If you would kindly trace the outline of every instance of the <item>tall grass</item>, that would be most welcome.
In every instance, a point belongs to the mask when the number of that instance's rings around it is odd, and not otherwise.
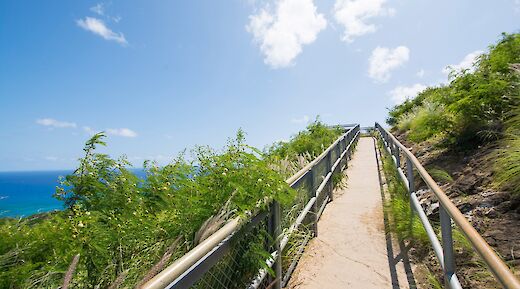
[[[410,197],[407,189],[401,180],[391,157],[382,146],[382,142],[379,142],[380,150],[382,153],[383,170],[385,175],[390,197],[385,206],[392,216],[391,228],[397,235],[400,239],[413,241],[415,246],[423,251],[428,251],[429,241],[427,234],[422,224],[410,206]]]
[[[520,106],[513,111],[513,116],[506,124],[507,126],[505,139],[502,142],[502,148],[497,151],[495,167],[495,183],[498,187],[506,189],[520,195]],[[520,95],[517,100],[520,102]]]

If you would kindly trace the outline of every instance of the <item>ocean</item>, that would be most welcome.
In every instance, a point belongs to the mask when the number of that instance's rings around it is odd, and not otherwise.
[[[63,208],[62,202],[52,197],[56,189],[59,184],[58,179],[59,176],[65,176],[73,171],[35,171],[33,172],[0,172],[0,217],[17,217],[28,216],[37,213],[46,212],[54,210],[58,210]]]
[[[0,217],[25,217],[33,214],[63,209],[63,203],[53,197],[57,187],[59,184],[58,180],[59,176],[65,176],[72,173],[72,169],[67,171],[44,171],[22,172],[0,172]],[[138,176],[143,178],[145,174],[142,169],[131,169]]]

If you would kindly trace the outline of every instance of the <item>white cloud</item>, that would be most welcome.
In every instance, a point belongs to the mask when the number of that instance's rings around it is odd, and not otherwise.
[[[420,69],[422,70],[419,70],[416,74],[417,77],[422,78],[423,78],[425,74],[425,70],[424,69]]]
[[[104,15],[105,7],[104,9],[104,5],[103,3],[99,3],[94,6],[90,8],[91,11],[99,15]]]
[[[43,158],[45,159],[45,160],[54,162],[58,161],[58,158],[54,156],[47,156]]]
[[[122,33],[117,33],[108,28],[103,21],[103,20],[91,17],[85,17],[85,19],[80,19],[76,20],[77,25],[84,29],[102,37],[106,40],[116,41],[120,44],[124,45],[129,44]]]
[[[384,8],[383,6],[386,2],[386,0],[336,0],[334,7],[334,16],[337,22],[346,28],[341,40],[348,42],[352,42],[355,38],[366,34],[375,32],[378,28],[373,24],[366,23],[369,19],[379,16],[391,16],[395,14],[395,10],[391,8]]]
[[[318,33],[322,30],[326,28],[327,22],[322,14],[317,13],[317,9],[312,0],[277,0],[275,11],[271,11],[266,7],[256,14],[249,17],[250,21],[246,27],[247,31],[253,34],[255,40],[260,46],[260,48],[265,57],[264,62],[274,68],[280,68],[290,66],[295,57],[301,53],[303,45],[307,45],[313,43],[316,39]]]
[[[394,49],[383,47],[378,47],[373,50],[371,55],[369,59],[369,76],[379,82],[386,82],[390,79],[391,75],[391,71],[401,66],[409,60],[409,56],[410,50],[405,46],[399,46]]]
[[[126,128],[117,128],[115,129],[109,128],[106,130],[107,134],[116,136],[127,137],[132,137],[132,138],[137,136],[137,133],[130,129]]]
[[[392,100],[395,104],[399,104],[403,102],[407,99],[412,99],[416,97],[418,93],[422,91],[427,88],[427,86],[422,84],[418,83],[410,86],[398,86],[389,92],[389,96],[390,95]]]
[[[43,118],[41,119],[37,119],[36,122],[37,124],[50,127],[59,128],[76,128],[77,126],[77,124],[73,122],[59,121],[55,119],[49,118]]]
[[[478,58],[483,52],[484,51],[478,50],[467,54],[461,62],[457,64],[453,64],[447,65],[443,70],[444,75],[449,75],[452,70],[456,72],[459,72],[466,69],[470,71],[471,72],[474,70],[472,66],[476,62]]]
[[[90,135],[93,135],[97,133],[97,131],[88,126],[83,126],[83,130]]]
[[[310,119],[308,115],[305,115],[299,118],[295,118],[291,119],[292,124],[293,123],[300,124],[306,124],[308,123]]]

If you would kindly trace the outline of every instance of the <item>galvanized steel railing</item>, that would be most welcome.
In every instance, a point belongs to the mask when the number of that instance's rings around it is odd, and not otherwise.
[[[170,288],[214,287],[227,288],[231,286],[224,280],[218,280],[228,274],[232,274],[234,269],[233,265],[234,260],[224,259],[240,242],[240,238],[245,239],[246,233],[260,226],[265,226],[273,241],[269,246],[271,257],[266,260],[267,265],[273,270],[274,276],[269,275],[267,269],[257,268],[258,273],[252,272],[250,283],[243,288],[281,288],[286,285],[306,244],[311,236],[317,236],[318,232],[317,222],[327,203],[333,199],[333,174],[346,167],[352,151],[360,135],[360,129],[359,125],[351,127],[321,154],[297,173],[285,181],[293,188],[302,191],[308,195],[304,196],[305,204],[294,220],[283,220],[281,211],[288,212],[289,208],[283,208],[276,202],[272,202],[268,211],[261,212],[248,220],[244,220],[238,217],[230,221],[220,229],[162,271],[153,278],[142,287],[147,289]],[[294,237],[296,231],[303,230],[302,226],[310,229],[310,233],[302,236],[293,252],[289,258],[287,251],[290,239]],[[217,269],[223,275],[215,276],[210,272],[225,262],[229,262],[224,269]],[[216,285],[210,285],[202,279],[209,273]],[[240,254],[244,252],[238,251],[234,254]]]
[[[461,288],[456,272],[453,248],[452,229],[452,219],[472,245],[475,250],[482,258],[496,278],[505,288],[512,289],[520,289],[520,282],[513,274],[502,260],[473,227],[453,203],[427,172],[414,155],[390,133],[376,122],[375,127],[379,133],[384,143],[385,148],[392,157],[393,161],[397,168],[400,177],[410,193],[410,203],[413,209],[417,214],[426,231],[436,255],[443,270],[445,279],[446,287],[453,289]],[[439,241],[436,234],[416,196],[414,185],[414,168],[425,183],[435,195],[439,201],[439,209],[442,241]],[[401,156],[406,162],[406,175],[401,167]]]

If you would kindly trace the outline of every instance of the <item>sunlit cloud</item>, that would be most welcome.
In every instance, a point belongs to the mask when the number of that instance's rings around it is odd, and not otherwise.
[[[302,51],[303,46],[313,43],[316,39],[319,32],[327,27],[327,22],[322,14],[318,13],[317,9],[312,0],[278,0],[276,4],[276,8],[272,11],[266,7],[260,10],[259,13],[250,16],[250,21],[245,29],[253,35],[255,40],[259,45],[261,50],[265,57],[264,62],[273,68],[281,68],[290,66],[294,60]]]
[[[369,59],[369,71],[368,69],[369,76],[378,82],[386,82],[390,79],[391,75],[391,71],[401,66],[409,60],[410,49],[405,46],[399,46],[394,49],[383,47],[378,47],[373,50],[371,55]]]
[[[114,41],[118,43],[123,45],[127,45],[128,43],[125,37],[122,33],[117,33],[113,31],[107,27],[103,20],[91,17],[85,17],[84,19],[80,19],[76,20],[77,25],[84,29],[104,38],[105,40]]]

